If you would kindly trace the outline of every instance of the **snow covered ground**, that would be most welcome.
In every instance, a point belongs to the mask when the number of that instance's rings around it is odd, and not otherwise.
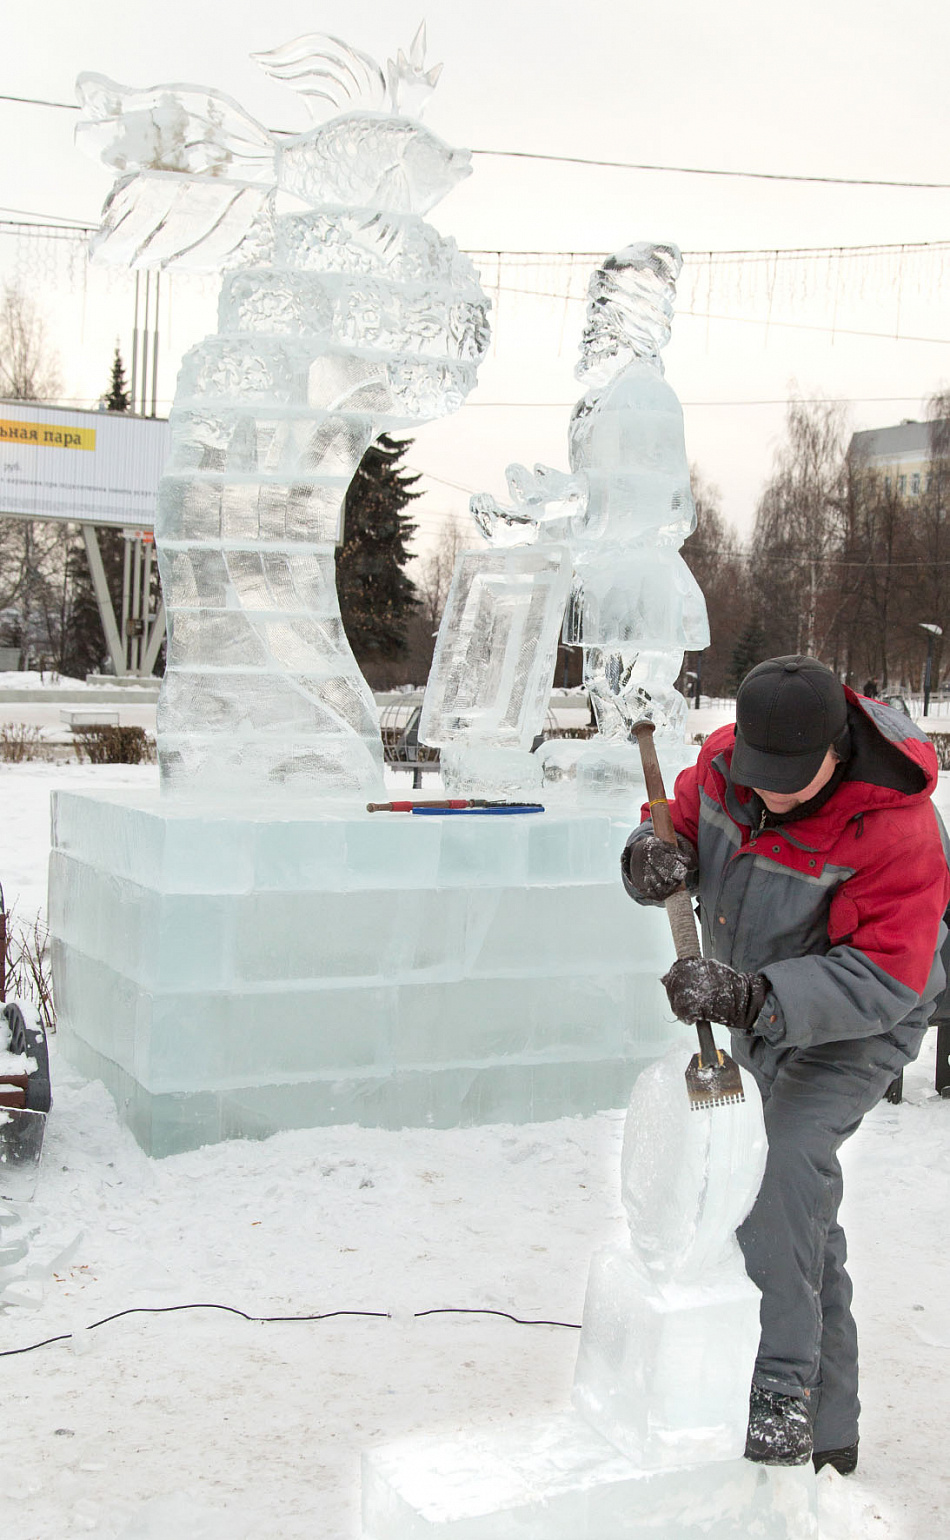
[[[618,1181],[623,1109],[555,1123],[446,1131],[334,1129],[284,1133],[262,1143],[229,1142],[157,1162],[141,1154],[101,1086],[77,1078],[53,1043],[54,1106],[36,1200],[19,1211],[31,1237],[32,1276],[20,1288],[21,1303],[0,1311],[3,1449],[0,1471],[0,1534],[22,1540],[60,1540],[84,1534],[118,1540],[358,1540],[360,1455],[364,1448],[410,1433],[453,1433],[566,1406],[578,1334],[566,1326],[517,1324],[494,1315],[417,1314],[452,1307],[579,1323],[590,1253],[623,1233]],[[947,1532],[945,1429],[950,1413],[946,1232],[950,1200],[950,1104],[934,1096],[932,1040],[908,1077],[904,1105],[877,1108],[846,1150],[847,1212],[864,1366],[861,1468],[849,1481],[822,1473],[822,1540],[935,1540]],[[44,901],[50,787],[149,783],[155,767],[0,766],[0,880],[24,919]],[[215,1304],[258,1318],[369,1310],[383,1318],[340,1315],[321,1321],[249,1322]],[[950,812],[950,777],[941,777],[941,804]]]

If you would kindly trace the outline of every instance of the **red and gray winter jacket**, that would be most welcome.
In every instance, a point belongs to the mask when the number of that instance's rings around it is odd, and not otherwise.
[[[675,827],[699,850],[698,884],[704,954],[741,970],[766,974],[771,989],[754,1029],[774,1046],[800,1046],[889,1033],[913,1058],[945,977],[938,950],[947,932],[942,920],[950,897],[950,879],[941,828],[931,798],[938,771],[933,745],[901,712],[847,691],[852,752],[843,779],[823,806],[806,816],[771,828],[761,822],[762,805],[749,789],[732,783],[730,773],[735,726],[716,730],[704,743],[696,764],[679,774],[670,806]],[[647,820],[630,839],[649,832]]]

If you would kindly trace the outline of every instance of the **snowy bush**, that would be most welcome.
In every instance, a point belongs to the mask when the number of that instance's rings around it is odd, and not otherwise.
[[[0,725],[0,761],[11,763],[19,763],[27,761],[48,761],[53,757],[50,746],[43,738],[42,731],[39,727],[26,725],[22,723],[7,722]]]
[[[153,762],[154,749],[144,729],[139,726],[92,725],[75,733],[78,758],[93,764],[136,764]]]

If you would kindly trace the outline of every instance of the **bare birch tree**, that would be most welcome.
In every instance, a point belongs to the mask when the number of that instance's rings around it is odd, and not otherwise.
[[[6,285],[0,305],[0,394],[8,399],[37,401],[53,399],[61,389],[58,359],[48,340],[45,327],[34,303],[20,287]]]

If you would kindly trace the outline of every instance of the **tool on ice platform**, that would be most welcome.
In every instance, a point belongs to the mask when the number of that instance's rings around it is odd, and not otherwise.
[[[726,1105],[745,1100],[739,1067],[734,1060],[717,1048],[710,1023],[701,1019],[696,1024],[700,1050],[691,1060],[686,1072],[687,1093],[693,1110]],[[674,846],[677,841],[653,738],[654,724],[645,718],[633,724],[632,731],[639,746],[653,829],[657,837]],[[681,885],[665,902],[678,958],[699,957],[701,952],[692,902],[685,886]]]
[[[415,801],[402,800],[385,803],[367,803],[367,811],[372,812],[384,811],[418,813],[423,812],[544,812],[544,807],[539,804],[480,799],[430,799]]]
[[[47,1045],[43,1026],[29,1024],[19,1005],[11,1002],[0,1006],[0,1198],[17,1202],[28,1201],[34,1194],[47,1117],[51,1102]]]
[[[527,814],[545,812],[542,804],[498,804],[478,807],[458,808],[417,807],[412,810],[415,814],[441,816],[478,816]]]

